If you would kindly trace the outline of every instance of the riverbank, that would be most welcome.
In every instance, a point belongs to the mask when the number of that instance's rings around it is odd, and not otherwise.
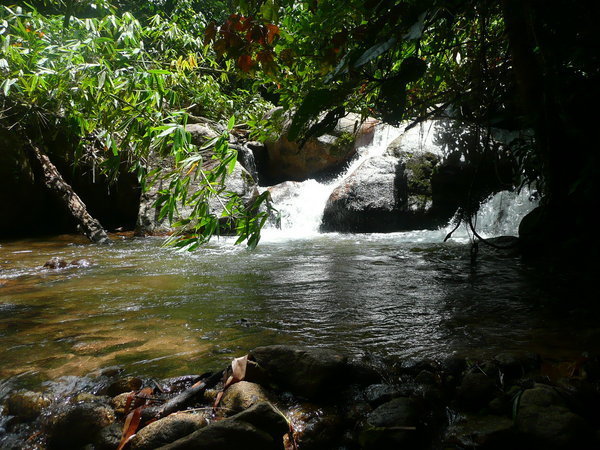
[[[118,368],[107,368],[87,377],[64,379],[47,383],[45,391],[12,393],[6,398],[1,423],[6,433],[2,440],[2,448],[78,448],[91,444],[94,449],[117,449],[183,448],[222,449],[240,445],[252,449],[331,449],[462,448],[492,449],[509,448],[595,448],[599,443],[599,416],[595,406],[600,398],[600,358],[589,354],[570,362],[552,362],[530,353],[503,352],[486,361],[453,357],[442,360],[390,360],[376,364],[328,350],[294,346],[268,346],[254,349],[223,370],[162,380],[124,376]]]

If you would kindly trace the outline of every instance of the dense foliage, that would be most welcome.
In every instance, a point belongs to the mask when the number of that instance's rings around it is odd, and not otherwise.
[[[217,149],[212,156],[221,162],[211,171],[203,169],[198,150],[192,143],[185,127],[190,113],[221,121],[237,114],[238,120],[264,109],[266,104],[248,92],[240,89],[244,85],[231,81],[231,64],[217,64],[210,48],[203,45],[202,29],[205,19],[201,12],[185,11],[187,15],[168,18],[160,14],[145,16],[143,25],[131,12],[120,13],[107,5],[98,5],[93,17],[78,17],[72,7],[69,13],[43,15],[35,9],[18,6],[2,8],[0,19],[0,69],[4,76],[0,84],[2,108],[2,125],[43,146],[46,130],[65,129],[79,140],[75,155],[69,155],[75,162],[92,159],[106,172],[115,176],[126,161],[126,166],[137,173],[142,184],[147,180],[148,159],[153,154],[172,157],[173,167],[168,184],[172,190],[163,193],[161,215],[172,218],[179,205],[191,206],[197,219],[187,223],[186,232],[197,236],[200,243],[219,230],[220,217],[206,208],[209,196],[221,193],[223,178],[232,170],[236,156],[235,151],[227,148],[227,136],[209,144]],[[257,242],[259,229],[248,227],[249,218],[240,217],[239,230],[243,238],[250,237],[250,244]],[[187,188],[192,177],[205,186],[205,195],[187,196]],[[233,212],[243,210],[238,198],[231,195],[230,206],[223,211],[232,221],[238,218]]]
[[[251,136],[265,138],[273,125],[260,117],[268,105],[261,97],[295,112],[288,137],[299,140],[328,131],[349,110],[375,116],[391,123],[445,116],[467,124],[478,134],[475,143],[488,142],[498,130],[517,132],[511,148],[520,165],[517,183],[535,182],[543,192],[553,221],[563,214],[562,204],[582,206],[597,194],[596,154],[587,150],[591,144],[588,119],[581,112],[587,100],[599,97],[596,37],[592,15],[583,2],[558,1],[548,5],[538,0],[496,2],[467,0],[376,0],[360,1],[224,0],[211,2],[158,0],[147,2],[129,0],[86,2],[72,0],[54,1],[33,2],[36,8],[12,6],[3,8],[0,19],[3,123],[33,129],[35,124],[68,126],[80,139],[79,154],[97,158],[107,170],[116,170],[124,159],[144,180],[145,160],[150,153],[171,154],[175,160],[171,192],[163,197],[164,213],[172,216],[177,204],[186,201],[187,175],[201,168],[184,127],[190,113],[226,122],[232,115],[251,126]],[[207,227],[210,211],[203,207],[194,209],[192,236],[209,230],[198,242],[219,231],[214,218]],[[232,164],[232,152],[218,150],[222,161],[220,175]],[[569,145],[577,154],[565,164],[562,152]],[[219,181],[199,175],[214,192]],[[235,216],[249,218],[238,203]],[[469,158],[473,149],[466,148],[463,156]],[[182,170],[185,160],[194,166]]]

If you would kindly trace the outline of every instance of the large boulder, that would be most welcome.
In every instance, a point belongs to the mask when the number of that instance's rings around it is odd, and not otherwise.
[[[310,178],[327,175],[343,167],[355,154],[357,148],[371,142],[377,121],[373,119],[368,119],[362,123],[360,116],[353,114],[348,114],[347,116],[339,120],[334,129],[328,134],[310,138],[303,143],[288,140],[287,132],[291,123],[290,119],[283,119],[282,134],[275,140],[266,142],[267,157],[265,167],[259,167],[259,171],[263,172],[268,180],[274,183],[290,180],[300,181]]]
[[[313,399],[334,394],[350,382],[350,375],[348,368],[347,357],[336,352],[328,349],[280,345],[257,347],[249,353],[249,359],[256,362],[259,368],[265,372],[256,375],[262,379],[264,375],[270,383],[282,389],[286,389],[298,395]]]
[[[383,156],[371,157],[365,161],[333,191],[328,200],[323,215],[321,229],[325,231],[358,232],[386,232],[428,228],[439,224],[432,212],[431,176],[440,158],[429,151],[424,153],[401,151],[394,147],[390,147]]]

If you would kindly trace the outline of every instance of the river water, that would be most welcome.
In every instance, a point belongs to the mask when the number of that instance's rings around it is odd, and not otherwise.
[[[84,375],[108,366],[121,366],[128,373],[144,376],[167,377],[219,368],[258,345],[289,343],[329,347],[362,357],[439,358],[453,354],[474,357],[489,356],[507,349],[531,350],[551,357],[570,356],[593,349],[594,333],[582,325],[586,318],[554,308],[565,296],[560,280],[506,252],[482,248],[475,265],[471,263],[468,231],[459,228],[452,240],[442,243],[448,229],[384,234],[321,234],[297,220],[299,229],[266,230],[260,245],[253,252],[225,237],[192,254],[163,247],[161,238],[134,238],[114,235],[110,246],[92,246],[76,235],[0,243],[0,397],[15,388],[33,387],[46,380],[68,375]],[[519,217],[533,207],[526,192],[519,194],[502,193],[487,202],[478,221],[482,234],[515,234]],[[69,260],[86,258],[94,262],[90,267],[49,270],[41,266],[54,255]]]

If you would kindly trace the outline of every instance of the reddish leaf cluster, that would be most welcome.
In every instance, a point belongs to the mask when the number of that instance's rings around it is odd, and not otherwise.
[[[280,30],[276,25],[251,17],[245,17],[234,13],[219,27],[213,21],[206,27],[204,40],[205,46],[213,42],[213,48],[219,58],[225,56],[236,60],[238,68],[247,73],[253,69],[259,64],[266,73],[273,73],[277,67],[273,46],[280,34]]]

